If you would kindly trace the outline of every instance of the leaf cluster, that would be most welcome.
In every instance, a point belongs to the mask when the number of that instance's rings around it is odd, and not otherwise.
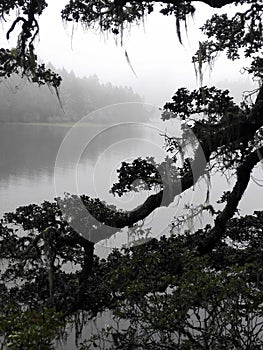
[[[198,65],[199,73],[201,73],[203,63],[212,64],[220,52],[225,51],[227,58],[234,60],[239,59],[241,54],[248,58],[252,58],[252,65],[246,70],[251,73],[256,77],[261,77],[262,65],[259,65],[262,52],[262,21],[263,7],[261,3],[256,0],[248,0],[241,3],[248,5],[243,7],[241,11],[236,12],[234,16],[230,17],[227,13],[221,15],[215,14],[205,24],[201,29],[206,36],[210,39],[200,43],[199,49],[193,58],[193,62]],[[235,4],[240,6],[240,1]]]

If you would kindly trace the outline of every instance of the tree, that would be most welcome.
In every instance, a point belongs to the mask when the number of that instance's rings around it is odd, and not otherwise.
[[[127,249],[119,259],[116,252],[115,257],[118,261],[110,273],[111,290],[117,289],[115,303],[112,307],[116,323],[101,330],[86,342],[87,346],[93,343],[104,349],[229,349],[260,349],[262,345],[262,263],[262,250],[256,242],[262,233],[262,229],[256,229],[257,225],[261,226],[262,214],[258,212],[254,217],[250,216],[240,219],[231,219],[225,233],[225,242],[220,243],[212,253],[201,256],[196,254],[193,246],[198,243],[200,232],[195,236],[162,238],[159,242],[153,241],[136,249]],[[232,247],[226,243],[227,239],[233,239]],[[249,244],[244,248],[246,239]],[[242,248],[238,248],[234,244],[239,244]],[[123,320],[128,321],[124,327]]]
[[[117,317],[129,319],[130,324],[126,331],[112,331],[114,346],[121,349],[144,348],[166,348],[172,342],[172,348],[215,349],[259,349],[262,345],[261,337],[262,321],[258,318],[262,304],[262,247],[258,238],[262,233],[262,211],[247,217],[235,217],[238,206],[248,186],[253,169],[260,162],[263,150],[262,137],[263,88],[262,83],[262,25],[263,5],[261,1],[203,0],[209,7],[220,8],[230,4],[237,7],[233,16],[215,14],[201,27],[208,40],[199,44],[199,49],[192,59],[201,80],[203,64],[214,64],[218,52],[225,52],[228,59],[234,60],[242,56],[248,60],[247,73],[259,81],[259,87],[237,106],[227,91],[202,86],[191,92],[184,88],[178,89],[171,101],[164,106],[162,117],[163,121],[177,117],[183,125],[182,139],[165,136],[166,161],[159,165],[148,159],[137,159],[130,163],[123,163],[119,171],[119,182],[113,186],[112,192],[120,196],[129,191],[157,188],[158,192],[152,195],[141,205],[130,212],[118,211],[99,200],[82,196],[81,201],[91,214],[89,221],[84,220],[75,195],[37,206],[18,208],[16,212],[7,214],[2,223],[1,259],[7,259],[11,264],[2,275],[4,285],[9,278],[23,278],[31,283],[6,290],[6,299],[12,299],[33,309],[42,304],[53,306],[69,315],[76,311],[87,311],[90,317],[107,308],[112,309]],[[141,246],[113,252],[106,261],[93,257],[94,242],[109,236],[121,228],[133,226],[161,206],[168,206],[181,193],[194,186],[201,177],[216,172],[230,172],[235,180],[232,190],[224,193],[218,200],[225,206],[219,211],[207,203],[199,210],[210,210],[215,222],[194,233],[186,233],[182,236],[153,240]],[[69,2],[62,12],[62,18],[66,21],[80,22],[87,27],[99,26],[103,30],[122,36],[122,32],[131,24],[140,22],[145,15],[154,12],[156,3],[161,5],[160,13],[176,17],[178,39],[181,43],[181,25],[187,17],[195,12],[195,1],[168,0],[164,1],[78,1]],[[21,14],[14,22],[7,34],[11,35],[16,25],[23,24],[16,49],[12,50],[1,49],[1,75],[5,77],[18,72],[39,84],[48,83],[57,88],[60,81],[58,76],[37,63],[34,45],[34,40],[39,30],[37,19],[47,5],[43,0],[1,2],[0,6],[2,18],[12,10],[20,9]],[[189,133],[196,137],[193,143],[193,157],[180,160],[184,140],[189,139]],[[70,274],[63,272],[61,264],[70,261],[81,267],[78,271]],[[89,234],[85,237],[72,229],[74,221],[82,222]],[[13,225],[23,228],[25,234],[21,236]],[[189,321],[190,315],[196,319],[195,324]],[[62,212],[71,214],[63,218]],[[235,323],[230,319],[234,313]],[[43,289],[46,280],[48,288]]]

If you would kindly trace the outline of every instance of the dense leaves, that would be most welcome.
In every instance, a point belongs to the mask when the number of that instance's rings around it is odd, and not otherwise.
[[[151,3],[134,1],[126,3],[126,1],[93,1],[73,1],[71,0],[62,12],[62,18],[67,21],[73,21],[80,22],[84,25],[92,28],[97,27],[105,31],[110,30],[115,34],[118,34],[125,27],[132,22],[141,20],[146,13],[150,13],[153,9]]]
[[[252,62],[259,62],[262,54],[262,21],[263,7],[261,2],[256,0],[249,0],[240,2],[247,5],[244,6],[231,17],[227,13],[220,15],[214,14],[211,19],[209,19],[201,29],[210,40],[200,43],[200,47],[193,60],[201,73],[203,63],[208,62],[211,66],[220,52],[225,51],[228,58],[232,60],[238,59],[242,56],[253,58]],[[262,66],[255,65],[255,63],[253,63],[254,76],[259,76],[262,70]]]
[[[27,77],[31,81],[38,84],[39,86],[47,84],[54,87],[57,90],[61,82],[61,77],[57,74],[46,68],[45,64],[36,64],[37,57],[32,51],[24,52],[22,61],[20,55],[15,48],[11,50],[0,48],[0,76],[4,78],[8,78],[14,73]]]
[[[30,349],[28,350],[39,349],[44,350],[55,349],[54,339],[58,339],[63,336],[65,325],[61,320],[62,314],[58,313],[53,309],[44,309],[40,312],[32,311],[21,313],[20,309],[13,306],[6,306],[4,310],[1,312],[0,319],[0,330],[1,334],[4,334],[7,348],[12,350],[21,349]]]
[[[132,191],[148,190],[157,185],[162,185],[162,181],[160,173],[156,168],[156,164],[153,159],[149,157],[148,159],[143,159],[139,158],[135,160],[130,164],[123,162],[120,169],[116,170],[119,174],[119,179],[118,183],[114,184],[111,190],[114,194],[123,195],[123,193]]]
[[[90,317],[110,307],[119,323],[128,320],[128,328],[121,331],[112,328],[107,337],[112,341],[112,335],[117,333],[117,339],[122,339],[124,349],[130,341],[139,348],[161,348],[162,342],[183,350],[187,346],[191,348],[204,349],[208,347],[223,349],[225,345],[232,349],[244,349],[249,345],[260,349],[262,325],[259,318],[261,314],[263,273],[262,269],[263,255],[261,243],[263,212],[256,212],[256,214],[230,220],[223,239],[214,250],[200,257],[197,247],[211,227],[198,232],[179,236],[173,235],[169,238],[154,239],[143,245],[113,251],[106,260],[95,258],[93,264],[93,271],[86,280],[85,288],[80,288],[81,272],[77,266],[83,266],[83,253],[80,247],[71,248],[61,243],[70,237],[68,233],[62,231],[60,240],[54,236],[49,246],[55,248],[58,255],[60,251],[64,251],[64,260],[73,263],[76,268],[74,272],[65,272],[60,266],[56,265],[53,292],[53,301],[57,311],[64,311],[56,316],[53,311],[44,317],[43,321],[48,317],[59,317],[62,327],[66,316],[77,310],[85,310]],[[48,287],[48,266],[43,263],[46,253],[45,245],[41,242],[41,233],[35,233],[35,257],[21,253],[29,248],[29,244],[22,248],[23,238],[2,222],[1,247],[12,245],[12,249],[1,251],[1,257],[10,258],[9,268],[1,274],[1,294],[2,314],[7,313],[6,300],[15,301],[17,309],[29,310],[22,316],[30,322],[31,317],[39,317],[39,310],[51,303]],[[36,318],[26,331],[23,327],[18,331],[20,321],[15,321],[14,311],[8,311],[10,322],[14,325],[12,329],[7,328],[8,319],[0,321],[1,331],[9,340],[26,343],[25,332],[31,332],[30,342],[43,340],[40,336],[48,340],[54,334],[45,322],[40,334],[35,339]],[[9,281],[19,281],[20,285],[3,287]],[[106,334],[102,333],[96,335],[92,341],[98,342]],[[71,259],[69,249],[75,250]],[[37,311],[36,316],[29,314]],[[11,335],[20,334],[16,338]],[[71,234],[72,242],[75,235]]]
[[[106,328],[100,333],[95,334],[91,340],[93,344],[104,344],[103,349],[113,349],[118,345],[124,349],[131,347],[142,349],[245,349],[249,348],[258,349],[262,347],[262,278],[262,248],[246,244],[245,240],[253,239],[255,232],[261,241],[262,230],[254,227],[262,227],[262,212],[258,212],[253,215],[234,219],[229,222],[224,239],[212,253],[201,257],[197,255],[194,248],[204,232],[199,231],[195,235],[166,238],[162,237],[159,241],[153,240],[142,246],[124,250],[123,255],[116,251],[108,257],[108,263],[112,263],[112,271],[109,276],[112,291],[116,290],[113,311],[117,325]],[[128,324],[124,328],[122,320],[129,320]],[[122,325],[121,330],[117,328],[119,321]]]
[[[233,98],[229,96],[229,91],[227,90],[223,91],[214,87],[208,88],[206,85],[198,90],[189,91],[185,88],[179,88],[172,98],[173,103],[166,103],[164,107],[165,111],[163,114],[162,119],[164,120],[178,117],[184,120],[188,118],[193,115],[199,115],[203,113],[203,116],[209,118],[206,120],[210,123],[220,120],[217,119],[227,114],[231,110],[233,114],[238,111],[238,107],[233,103]],[[165,112],[173,112],[172,115],[168,113]]]
[[[34,41],[39,33],[39,27],[37,17],[41,15],[47,6],[46,1],[32,0],[26,0],[24,1],[15,1],[1,2],[0,6],[1,14],[1,18],[5,21],[5,16],[11,14],[12,11],[16,10],[18,14],[16,18],[9,29],[6,34],[7,40],[13,33],[14,29],[21,24],[21,31],[18,37],[16,48],[12,48],[11,50],[3,48],[0,49],[0,76],[6,78],[15,73],[26,77],[31,81],[36,83],[39,85],[47,84],[55,88],[56,92],[61,81],[61,77],[57,74],[46,68],[45,64],[39,64],[37,60],[37,56],[35,52]]]

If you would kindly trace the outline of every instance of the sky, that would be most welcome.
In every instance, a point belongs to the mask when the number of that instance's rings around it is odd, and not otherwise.
[[[190,61],[192,56],[186,57],[189,49],[180,45],[177,38],[175,22],[173,18],[153,15],[148,16],[145,25],[140,27],[134,26],[129,33],[125,32],[123,47],[116,45],[113,35],[107,39],[106,34],[96,34],[82,29],[81,25],[74,29],[72,39],[72,25],[65,28],[56,15],[52,7],[59,11],[59,6],[52,4],[49,10],[52,23],[56,23],[56,35],[52,35],[54,26],[50,26],[40,37],[39,50],[40,56],[50,61],[56,66],[63,66],[68,69],[73,68],[77,75],[87,75],[96,73],[103,82],[109,81],[117,85],[131,85],[137,91],[145,96],[148,102],[157,103],[173,93],[176,85],[193,80],[195,84],[194,68]],[[136,77],[127,63],[125,56],[125,50],[127,50],[132,65],[136,73]],[[58,52],[64,53],[58,56]],[[189,72],[192,79],[189,79]],[[43,22],[47,20],[43,18]]]
[[[183,46],[179,43],[176,31],[175,17],[169,16],[163,16],[157,12],[148,16],[143,25],[138,26],[134,25],[129,32],[124,33],[123,46],[117,45],[113,35],[92,32],[91,30],[84,30],[80,24],[73,27],[71,23],[67,25],[62,22],[60,15],[61,10],[67,2],[67,0],[52,1],[48,0],[48,7],[39,20],[40,28],[40,35],[36,42],[37,55],[45,62],[50,62],[57,68],[65,68],[69,71],[73,70],[78,77],[96,74],[103,83],[110,82],[115,85],[131,86],[133,90],[143,96],[146,102],[161,106],[171,98],[176,89],[183,86],[192,89],[199,86],[191,59],[192,55],[196,52],[200,41],[204,38],[198,28],[214,13],[219,11],[210,8],[207,4],[198,3],[196,13],[193,18],[189,17],[188,22],[188,30],[186,35],[182,25],[183,35]],[[226,79],[233,82],[246,81],[246,77],[240,75],[239,71],[243,66],[242,62],[232,62],[225,60],[223,56],[218,59],[212,72],[206,71],[204,83],[210,85],[216,82],[220,82],[222,88]],[[128,54],[136,76],[128,64],[125,57],[125,49]],[[3,45],[15,45],[15,34],[7,44],[2,38]],[[223,11],[231,11],[231,6],[225,6]]]

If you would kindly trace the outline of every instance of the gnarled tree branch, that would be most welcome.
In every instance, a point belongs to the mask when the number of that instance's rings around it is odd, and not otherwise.
[[[207,235],[204,241],[199,245],[198,249],[201,254],[203,254],[211,251],[224,235],[226,227],[228,220],[232,218],[245,191],[246,190],[250,180],[250,175],[252,171],[256,164],[260,161],[259,157],[259,153],[263,152],[263,146],[250,154],[247,157],[237,170],[237,178],[236,183],[232,191],[229,195],[227,199],[227,203],[224,209],[217,217],[215,221],[215,225]]]
[[[102,218],[101,212],[96,211],[92,208],[86,207],[94,218],[106,225],[118,228],[122,228],[127,226],[131,226],[135,223],[145,218],[153,212],[153,211],[161,206],[167,206],[172,203],[176,196],[193,186],[204,173],[206,165],[200,160],[204,155],[208,163],[213,152],[223,145],[233,143],[233,149],[238,149],[240,140],[245,141],[252,140],[256,132],[263,124],[263,120],[262,116],[263,112],[263,87],[261,87],[258,94],[255,104],[247,118],[233,121],[227,125],[223,125],[217,129],[213,130],[211,134],[206,133],[200,133],[202,136],[194,159],[188,172],[186,172],[182,178],[175,180],[169,188],[169,193],[166,188],[165,188],[156,194],[152,195],[141,205],[132,211],[126,212],[115,212],[108,209],[105,204],[101,203],[102,207],[106,208],[104,212],[108,212],[109,214]],[[191,169],[195,170],[194,177]],[[103,237],[108,239],[108,236]]]

